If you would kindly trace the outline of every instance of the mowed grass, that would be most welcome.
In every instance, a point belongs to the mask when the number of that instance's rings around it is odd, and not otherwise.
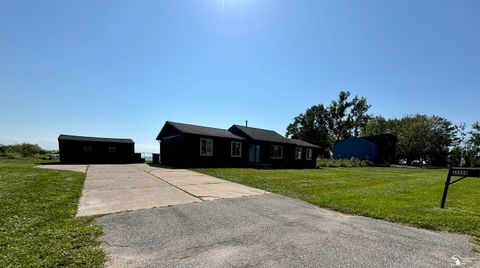
[[[0,158],[0,267],[57,267],[61,266],[74,267],[94,267],[103,266],[106,256],[99,247],[97,239],[102,233],[102,227],[93,224],[93,217],[75,218],[76,211],[84,180],[84,174],[75,172],[47,170],[33,167],[38,160],[16,160]]]
[[[352,214],[367,216],[429,229],[464,233],[473,235],[480,236],[480,178],[466,179],[451,186],[445,209],[439,209],[445,180],[447,173],[447,169],[421,169],[364,167],[366,168],[326,168],[306,170],[263,170],[238,168],[234,169],[193,169],[199,172],[293,198],[300,199],[318,206]]]

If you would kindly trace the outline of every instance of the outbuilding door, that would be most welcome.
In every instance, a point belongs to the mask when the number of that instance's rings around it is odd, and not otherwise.
[[[257,163],[260,162],[260,145],[252,144],[250,144],[249,147],[249,162],[253,163]]]

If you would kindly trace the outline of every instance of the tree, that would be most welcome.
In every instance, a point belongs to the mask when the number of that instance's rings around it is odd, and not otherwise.
[[[320,105],[315,105],[310,108],[304,113],[301,114],[294,118],[294,122],[290,124],[287,128],[287,136],[296,139],[300,139],[317,145],[321,147],[321,153],[320,153],[322,157],[329,157],[329,150],[331,147],[332,142],[328,127],[329,125],[329,114],[322,104],[318,104]]]
[[[449,162],[450,166],[460,166],[464,165],[468,166],[469,165],[466,161],[466,159],[468,163],[467,156],[467,150],[468,142],[467,138],[468,134],[466,130],[466,126],[465,122],[455,126],[455,135],[452,148],[450,149]]]
[[[349,100],[350,92],[346,91],[341,91],[338,100],[334,100],[327,108],[321,104],[315,105],[309,108],[303,113],[299,114],[287,128],[287,137],[301,139],[317,145],[321,147],[321,157],[330,157],[330,151],[334,143],[349,137],[353,135],[358,136],[360,131],[367,123],[370,117],[367,113],[370,107],[365,97],[359,98],[356,96],[351,100]]]
[[[398,124],[399,124],[398,130],[395,134],[397,138],[396,154],[398,159],[405,159],[409,165],[413,160],[426,160],[427,158],[429,133],[429,127],[427,121],[428,116],[422,115],[416,115],[414,116],[408,116],[403,118],[399,120]]]
[[[361,136],[371,136],[385,134],[394,134],[398,132],[397,128],[398,124],[398,120],[396,119],[386,119],[382,116],[374,116],[376,117],[371,117],[365,125],[361,128],[360,132]]]
[[[450,148],[452,145],[455,137],[456,129],[452,122],[446,119],[435,115],[428,118],[428,122],[430,130],[428,144],[428,150],[427,152],[429,161],[434,165],[439,166],[445,166],[447,165]]]
[[[476,167],[480,167],[480,122],[476,122],[472,124],[472,129],[469,133],[470,137],[468,141],[469,150],[467,151],[469,158],[470,162],[470,166]]]
[[[472,130],[469,132],[470,136],[469,142],[478,149],[480,149],[480,122],[476,122],[472,124]]]
[[[455,128],[451,122],[444,118],[437,116],[430,116],[417,114],[406,116],[400,119],[386,119],[380,116],[373,117],[368,122],[360,131],[363,136],[377,135],[389,133],[397,136],[396,159],[406,159],[407,163],[411,163],[414,160],[425,160],[434,165],[445,166],[448,161],[449,152],[455,136]]]
[[[370,117],[367,113],[369,108],[371,107],[367,102],[366,97],[359,98],[356,95],[350,102],[348,99],[351,93],[347,91],[341,91],[339,95],[338,101],[332,101],[328,108],[330,115],[330,121],[329,128],[333,135],[336,141],[342,140],[352,136],[358,136],[360,129],[366,125]]]

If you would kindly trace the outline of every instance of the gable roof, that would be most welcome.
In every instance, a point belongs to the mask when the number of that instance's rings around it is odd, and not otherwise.
[[[134,143],[132,139],[114,138],[93,137],[82,136],[78,136],[61,134],[58,138],[59,142],[61,140],[80,141],[100,142],[105,142],[124,143]]]
[[[312,147],[316,148],[320,148],[320,146],[315,145],[301,140],[295,139],[289,139],[289,141],[299,146]]]
[[[210,136],[217,137],[228,138],[240,140],[244,140],[245,139],[234,134],[227,130],[223,129],[209,127],[187,124],[179,123],[175,122],[167,121],[162,129],[158,135],[156,139],[158,140],[164,137],[165,133],[166,126],[171,126],[177,130],[182,133],[200,135]]]
[[[258,128],[248,127],[237,125],[233,125],[229,130],[233,130],[237,129],[241,131],[244,135],[248,136],[248,138],[259,141],[275,142],[284,143],[290,143],[287,138],[286,138],[274,131],[270,130],[262,129]]]
[[[319,146],[300,140],[287,138],[274,131],[270,130],[263,129],[243,126],[239,125],[233,125],[229,130],[233,130],[237,129],[241,131],[245,135],[254,140],[261,141],[274,142],[292,144],[299,146],[304,146],[309,147],[320,148]]]

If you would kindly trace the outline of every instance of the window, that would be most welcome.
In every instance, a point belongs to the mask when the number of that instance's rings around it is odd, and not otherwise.
[[[83,151],[86,152],[92,152],[92,146],[88,145],[87,145],[83,147]]]
[[[232,141],[231,144],[231,157],[241,157],[242,143],[240,142]]]
[[[117,150],[117,148],[112,146],[108,148],[108,151],[111,153],[115,153]]]
[[[296,147],[295,154],[295,159],[297,160],[301,160],[302,158],[302,148],[298,147]]]
[[[213,139],[205,138],[200,138],[200,155],[203,156],[213,156]]]
[[[307,147],[306,154],[306,160],[312,160],[313,150],[314,149],[308,148]]]
[[[281,159],[283,156],[283,146],[281,145],[272,145],[271,150],[271,158],[274,159]]]

